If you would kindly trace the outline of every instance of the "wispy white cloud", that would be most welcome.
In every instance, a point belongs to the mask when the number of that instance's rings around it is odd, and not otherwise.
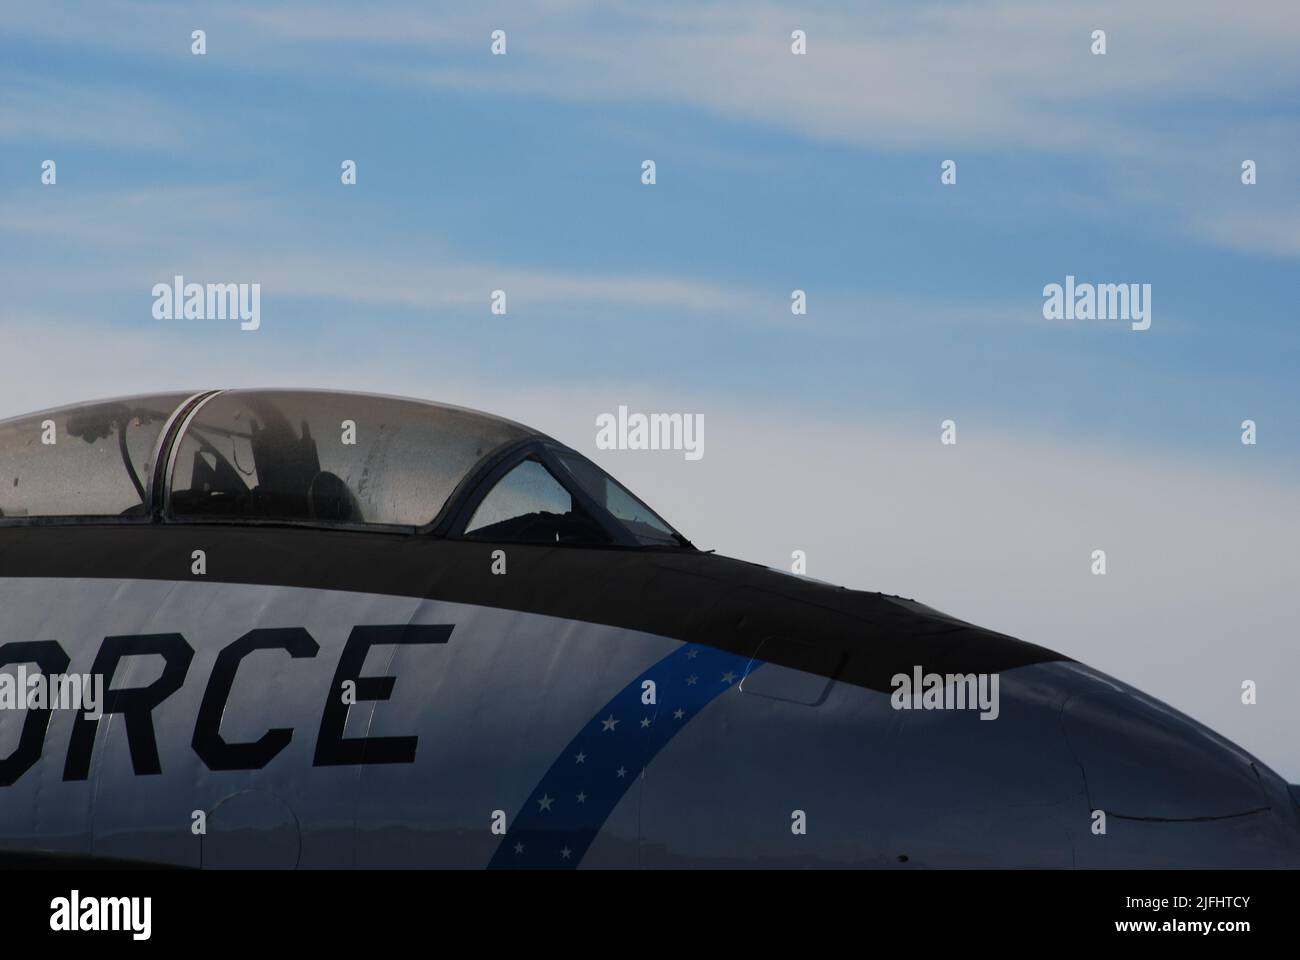
[[[1244,253],[1280,257],[1300,257],[1300,206],[1293,203],[1262,210],[1221,210],[1196,216],[1192,223],[1193,229],[1211,241]]]
[[[1217,193],[1214,184],[1247,155],[1266,163],[1275,183],[1295,175],[1300,129],[1280,115],[1300,90],[1300,6],[1287,0],[1242,0],[1226,16],[1219,0],[1104,0],[1084,6],[1024,0],[843,4],[500,2],[437,9],[407,0],[382,0],[362,8],[340,2],[267,6],[243,1],[207,7],[107,2],[93,7],[56,0],[7,12],[6,36],[199,71],[215,84],[230,76],[281,77],[307,89],[371,83],[381,96],[434,88],[527,100],[620,105],[675,105],[792,136],[874,150],[941,151],[946,156],[1015,151],[1082,159],[1107,174],[1103,197],[1087,197],[1098,208],[1108,200],[1151,210],[1158,221],[1198,242],[1278,256],[1297,256],[1294,221],[1276,212],[1251,231],[1234,199]],[[161,86],[111,86],[11,72],[0,96],[0,139],[180,149],[233,140],[210,109],[201,115]],[[685,156],[752,166],[758,160],[733,144],[677,144]],[[615,109],[605,121],[611,131],[631,141],[644,140]],[[511,37],[508,56],[489,56],[489,33],[500,27]],[[195,27],[208,31],[208,56],[191,57],[188,36]],[[792,57],[788,38],[795,27],[808,32],[809,53]],[[1092,29],[1107,30],[1109,50],[1103,58],[1088,52]],[[1164,112],[1186,116],[1186,123],[1153,126],[1151,117]],[[1062,181],[1055,188],[1066,201],[1076,187]]]
[[[613,306],[622,309],[657,308],[701,315],[753,313],[762,308],[754,294],[722,284],[654,273],[585,272],[468,260],[453,253],[406,251],[387,255],[370,249],[346,233],[334,244],[301,242],[314,228],[301,221],[288,230],[297,239],[288,246],[250,226],[277,218],[264,207],[241,200],[241,192],[186,188],[83,198],[75,206],[51,209],[43,202],[16,199],[0,217],[0,230],[16,237],[52,238],[86,259],[73,271],[63,259],[40,263],[23,272],[25,288],[46,300],[51,287],[67,302],[81,295],[97,299],[109,291],[140,292],[143,316],[149,312],[147,295],[153,284],[181,274],[196,282],[256,282],[272,298],[420,308],[475,306],[486,311],[491,292],[506,291],[508,308],[516,312],[544,306]]]
[[[1151,136],[1133,107],[1180,102],[1230,104],[1294,89],[1300,74],[1293,52],[1300,41],[1300,9],[1284,0],[1247,0],[1226,17],[1215,0],[1169,0],[1140,4],[1111,0],[1082,7],[1022,0],[994,0],[976,3],[881,3],[856,6],[706,3],[601,6],[584,4],[495,4],[454,16],[436,39],[448,45],[443,56],[429,50],[419,11],[364,28],[365,39],[425,54],[412,74],[434,85],[583,100],[672,101],[822,139],[872,146],[987,146],[1090,151],[1118,157],[1168,144]],[[280,10],[267,25],[286,39],[302,35],[343,41],[354,27],[349,17]],[[512,56],[486,57],[488,24],[515,30]],[[1106,29],[1111,47],[1105,58],[1090,55],[1091,30]],[[788,51],[792,28],[806,30],[810,53],[797,58]]]
[[[860,337],[868,330],[924,326],[942,328],[1045,327],[1034,290],[1021,302],[994,303],[944,298],[928,293],[904,297],[856,290],[813,292],[814,320],[791,315],[789,290],[767,283],[748,285],[656,272],[588,271],[465,258],[448,238],[389,236],[390,251],[375,251],[344,227],[317,224],[279,195],[263,195],[236,183],[103,192],[82,191],[74,204],[53,202],[48,192],[14,193],[0,203],[0,235],[53,242],[79,262],[71,272],[64,256],[23,266],[22,287],[48,304],[48,291],[56,288],[65,310],[113,291],[139,294],[141,318],[148,315],[150,288],[179,274],[198,282],[258,282],[269,302],[305,301],[421,309],[469,307],[486,311],[491,291],[505,290],[509,309],[516,314],[542,308],[596,308],[667,311],[672,316],[723,319],[748,327],[798,327],[817,337]],[[26,299],[16,288],[10,303]]]
[[[1020,0],[860,4],[699,3],[633,4],[492,2],[452,8],[393,0],[357,7],[350,3],[266,5],[238,1],[198,12],[166,4],[102,4],[89,16],[82,5],[53,3],[15,11],[7,24],[10,34],[182,60],[187,56],[191,27],[209,30],[209,68],[292,72],[301,79],[333,77],[339,55],[371,77],[420,78],[433,85],[569,99],[677,102],[819,138],[869,145],[982,145],[1091,150],[1120,156],[1139,142],[1154,146],[1141,116],[1123,114],[1144,104],[1199,103],[1225,105],[1293,90],[1300,79],[1300,8],[1286,0],[1242,0],[1227,17],[1218,0],[1104,0],[1084,6]],[[488,56],[489,32],[502,28],[513,36],[508,57]],[[1089,34],[1104,28],[1110,37],[1107,57],[1091,56]],[[797,27],[808,32],[809,54],[790,56],[790,32]]]
[[[77,144],[138,150],[175,150],[188,148],[190,140],[174,135],[189,112],[162,96],[132,88],[58,81],[43,78],[4,76],[0,88],[0,141],[54,145]]]

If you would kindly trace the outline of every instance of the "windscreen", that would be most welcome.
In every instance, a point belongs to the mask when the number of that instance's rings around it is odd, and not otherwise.
[[[557,457],[586,493],[611,514],[643,545],[668,546],[686,546],[688,542],[666,522],[628,490],[590,461],[574,453],[559,453]]]

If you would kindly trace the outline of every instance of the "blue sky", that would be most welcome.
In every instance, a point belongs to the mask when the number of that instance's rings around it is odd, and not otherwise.
[[[1233,442],[1241,418],[1256,418],[1267,441],[1253,455],[1294,465],[1300,434],[1294,377],[1300,355],[1294,276],[1300,241],[1296,65],[1270,67],[1268,52],[1296,39],[1298,15],[1285,4],[1257,5],[1272,16],[1221,33],[1222,82],[1206,89],[1192,63],[1165,62],[1170,35],[1204,44],[1217,33],[1191,11],[1166,22],[1095,4],[1011,29],[988,24],[1006,4],[887,4],[857,19],[829,7],[592,7],[585,4],[473,6],[441,16],[406,5],[298,7],[263,16],[256,5],[60,5],[17,16],[0,40],[5,88],[3,180],[10,309],[84,316],[143,335],[201,336],[212,331],[161,331],[149,315],[148,287],[178,271],[194,279],[261,281],[266,321],[255,350],[291,349],[306,334],[359,323],[385,328],[503,380],[634,379],[672,386],[705,382],[740,398],[781,388],[785,401],[827,411],[1012,418],[1025,425],[1209,452]],[[1153,284],[1154,326],[1137,335],[1118,322],[1052,324],[1039,317],[1042,286],[1065,277]],[[862,90],[862,99],[902,104],[835,116],[857,67],[876,47],[896,39],[936,58],[917,74],[942,76],[957,54],[969,62],[927,94],[906,88]],[[312,288],[311,271],[347,276],[377,263],[451,269],[424,301]],[[809,76],[769,115],[761,91],[708,92],[761,72]],[[59,261],[72,274],[89,259],[113,274],[92,285],[24,283]],[[1002,60],[1014,44],[1069,52],[1068,62]],[[1228,228],[1262,214],[1281,223],[1256,244]],[[517,273],[572,281],[535,303]],[[723,63],[707,70],[684,63],[678,83],[654,73],[699,55],[701,45]],[[954,122],[934,100],[965,98],[989,113]],[[810,68],[789,54],[787,27],[810,30]],[[515,296],[507,319],[487,315],[487,291],[499,285]],[[59,162],[59,186],[44,189],[33,172],[49,157]],[[1091,57],[1089,31],[1109,25],[1111,53]],[[790,289],[808,290],[810,316],[789,316]],[[656,159],[660,182],[648,188],[637,179],[642,158]],[[106,233],[115,221],[149,234],[126,244]],[[507,29],[508,56],[488,55],[491,28]],[[1261,163],[1260,184],[1239,184],[1240,159]],[[359,185],[339,185],[340,160],[358,161]],[[209,54],[192,57],[188,32],[207,29]],[[958,161],[958,185],[939,185],[940,160]],[[295,261],[309,275],[278,284],[278,266]],[[917,97],[916,120],[887,122],[910,98]],[[628,290],[642,281],[685,286],[680,291]],[[771,41],[767,50],[743,42],[757,33]],[[240,276],[213,275],[230,262]]]
[[[594,415],[636,401],[710,417],[705,467],[664,459],[602,458],[696,540],[771,563],[807,548],[814,576],[903,592],[1084,658],[1285,756],[1300,771],[1294,709],[1263,722],[1227,711],[1214,657],[1249,592],[1262,673],[1297,675],[1293,606],[1300,456],[1300,7],[1285,1],[1044,4],[1036,0],[859,4],[541,3],[435,5],[386,1],[374,3],[11,3],[0,18],[0,349],[13,358],[0,382],[0,416],[95,396],[162,388],[270,383],[354,387],[478,405],[539,426],[593,455]],[[1087,544],[1140,526],[1154,554],[1111,613],[1081,607],[1073,558],[1050,576],[1036,568],[1060,543],[1034,541],[1019,477],[1076,495],[1035,504]],[[730,503],[797,504],[801,478],[843,468],[828,502],[849,503],[887,462],[899,528],[878,528],[879,501],[857,505],[879,552],[846,549],[844,516],[811,508],[802,527],[754,526],[754,511],[704,509],[699,489]],[[993,556],[959,521],[941,529],[930,500],[909,500],[944,419],[954,417],[980,471],[1001,463],[1008,496],[956,482],[930,492],[1009,531]],[[150,288],[179,272],[195,282],[260,282],[263,327],[252,334],[213,321],[154,321]],[[1042,319],[1042,287],[1065,279],[1152,284],[1153,325]],[[1207,651],[1200,679],[1169,680],[1167,646],[1136,668],[1121,661],[1135,641],[1165,626]],[[1174,570],[1189,548],[1230,551],[1229,569]],[[1218,607],[1180,613],[1186,595],[1222,591]],[[1238,442],[1243,418],[1259,423],[1258,447]],[[791,289],[807,290],[809,315],[790,315]],[[487,297],[505,288],[510,313],[492,317]],[[792,29],[808,31],[808,56],[790,55]],[[1021,616],[1029,583],[1051,600]],[[508,55],[489,55],[491,30],[507,31]],[[1259,163],[1258,185],[1240,184],[1241,160]],[[958,184],[940,185],[940,161],[958,162]],[[339,184],[342,160],[358,162],[358,185]],[[190,54],[191,30],[207,30],[207,56]],[[1080,507],[1089,490],[1109,484],[1113,499]],[[1090,55],[1090,33],[1107,30],[1108,54]],[[39,183],[44,159],[57,160],[58,185]],[[642,160],[657,161],[657,185],[640,184]],[[915,541],[946,560],[917,563]],[[1240,530],[1213,525],[1237,513]]]

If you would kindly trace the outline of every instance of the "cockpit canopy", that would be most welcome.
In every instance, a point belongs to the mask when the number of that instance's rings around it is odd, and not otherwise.
[[[132,397],[56,409],[0,422],[0,524],[31,522],[158,522],[262,523],[431,532],[498,541],[680,546],[688,543],[650,509],[587,459],[524,425],[463,408],[386,396],[303,390],[234,390],[201,394],[177,393]]]
[[[191,396],[179,393],[126,398],[59,408],[0,422],[0,516],[5,518],[52,517],[142,517],[148,514],[148,499],[161,435],[174,411]]]
[[[169,518],[300,520],[419,527],[432,523],[462,479],[491,451],[534,434],[518,424],[458,408],[406,400],[329,392],[236,390],[214,396],[188,418],[172,456],[165,504]]]

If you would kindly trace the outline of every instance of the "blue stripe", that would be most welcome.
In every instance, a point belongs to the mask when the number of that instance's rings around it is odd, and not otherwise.
[[[559,869],[576,867],[616,806],[659,751],[711,701],[738,685],[745,675],[763,663],[703,645],[685,644],[647,669],[609,700],[572,738],[533,790],[501,840],[488,869],[532,868]],[[656,704],[643,704],[646,681],[653,681]]]

